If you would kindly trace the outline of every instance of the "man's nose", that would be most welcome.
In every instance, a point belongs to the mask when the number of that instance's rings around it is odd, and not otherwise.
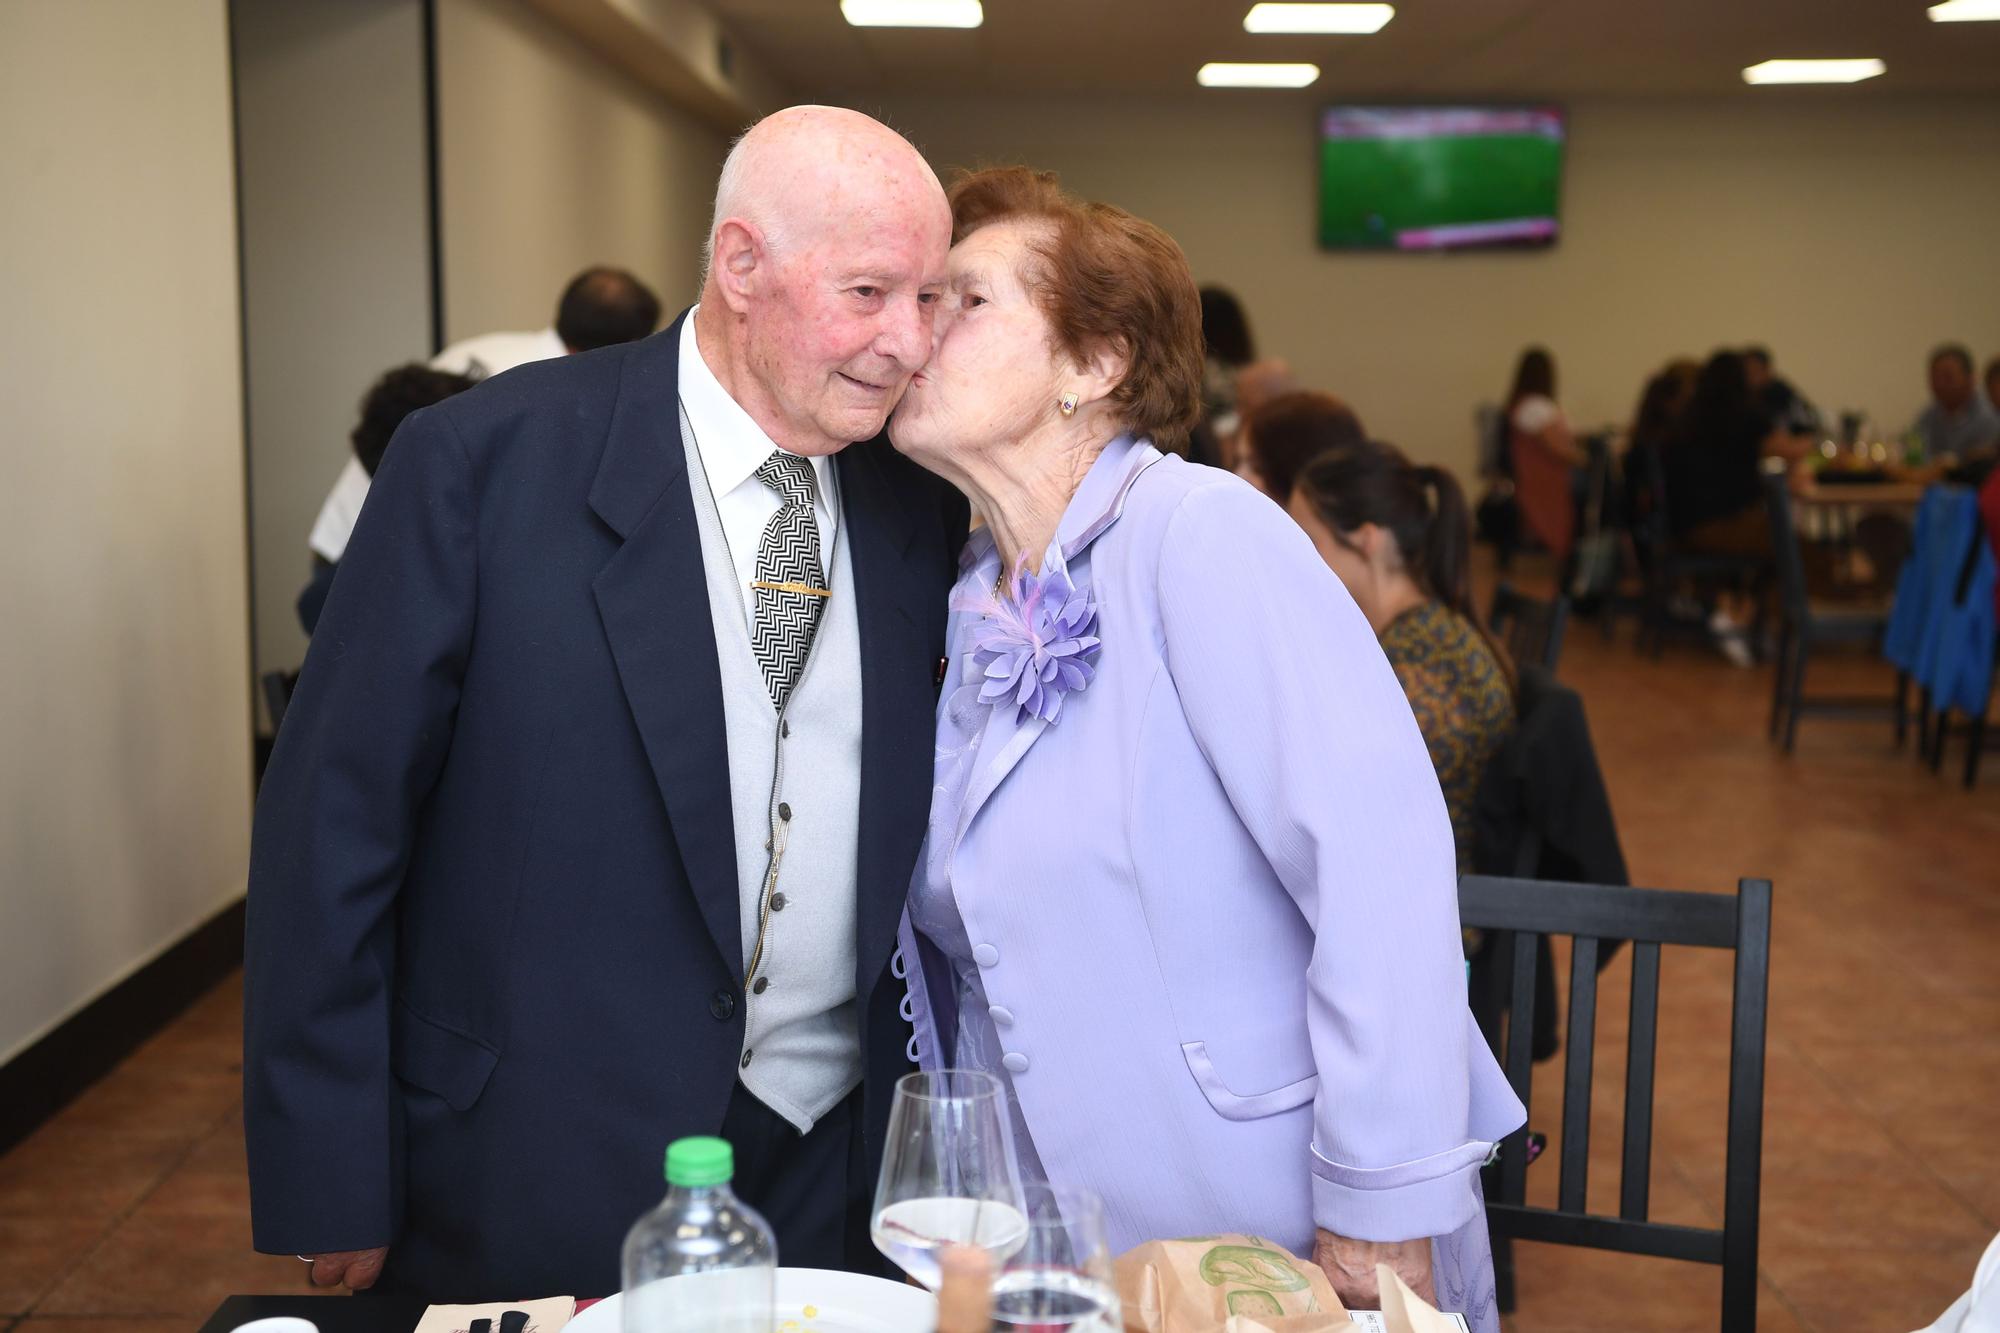
[[[933,331],[935,306],[913,298],[892,302],[885,314],[876,342],[877,352],[912,370],[919,368],[929,357],[933,348]]]

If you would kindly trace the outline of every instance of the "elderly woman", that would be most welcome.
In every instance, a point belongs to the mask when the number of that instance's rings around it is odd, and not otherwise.
[[[967,176],[952,191],[955,242],[934,353],[892,418],[895,447],[961,486],[985,520],[961,560],[938,723],[933,810],[901,943],[921,1064],[990,1069],[1012,1089],[1022,1159],[1054,1181],[1101,1194],[1114,1247],[1165,1237],[1243,1230],[1316,1255],[1345,1299],[1371,1303],[1377,1259],[1490,1333],[1497,1325],[1476,1170],[1523,1114],[1469,1018],[1459,941],[1451,829],[1422,737],[1367,623],[1294,523],[1240,478],[1162,454],[1197,416],[1202,360],[1196,291],[1180,249],[1161,230],[1112,207],[1074,201],[1048,176],[1013,167]]]

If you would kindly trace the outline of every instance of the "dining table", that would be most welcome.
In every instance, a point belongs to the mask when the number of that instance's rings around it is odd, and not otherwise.
[[[352,1296],[295,1294],[229,1295],[201,1327],[198,1333],[227,1333],[258,1320],[281,1318],[307,1319],[321,1333],[411,1333],[429,1307],[421,1297],[371,1292]]]

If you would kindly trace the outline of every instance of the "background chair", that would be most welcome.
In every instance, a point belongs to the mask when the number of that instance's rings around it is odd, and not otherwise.
[[[1488,627],[1501,639],[1517,666],[1534,664],[1553,674],[1557,671],[1570,611],[1569,598],[1559,595],[1552,599],[1540,599],[1521,593],[1504,579],[1495,588],[1488,615]]]
[[[1509,938],[1511,997],[1505,1040],[1494,1044],[1513,1088],[1532,1117],[1532,1036],[1540,941],[1551,935],[1573,936],[1557,1207],[1543,1208],[1526,1204],[1527,1126],[1502,1142],[1495,1189],[1489,1184],[1487,1214],[1497,1253],[1515,1238],[1716,1264],[1723,1268],[1722,1333],[1746,1333],[1755,1328],[1762,1128],[1772,891],[1769,881],[1742,880],[1735,896],[1558,883],[1470,875],[1460,879],[1461,922]],[[1721,1229],[1696,1228],[1648,1220],[1660,957],[1662,944],[1728,949],[1735,952],[1723,1220]],[[1588,1212],[1587,1179],[1599,951],[1606,940],[1634,943],[1618,1214],[1614,1217]]]
[[[1682,548],[1673,534],[1663,462],[1658,449],[1636,449],[1639,476],[1632,482],[1644,492],[1631,534],[1645,575],[1644,605],[1637,644],[1658,659],[1669,633],[1709,640],[1710,636],[1706,616],[1691,618],[1674,613],[1676,600],[1686,594],[1706,598],[1716,588],[1734,588],[1758,595],[1757,619],[1751,628],[1751,644],[1760,643],[1763,626],[1763,593],[1770,581],[1771,566],[1769,558],[1690,551]]]
[[[1806,672],[1814,647],[1840,644],[1868,646],[1880,642],[1889,628],[1889,605],[1882,603],[1848,605],[1815,603],[1810,597],[1794,524],[1787,476],[1781,472],[1767,472],[1762,479],[1773,541],[1779,604],[1778,648],[1768,731],[1774,740],[1782,733],[1785,753],[1793,752],[1799,718],[1808,713],[1845,716],[1893,714],[1899,740],[1906,725],[1907,682],[1901,680],[1894,696],[1806,696]]]

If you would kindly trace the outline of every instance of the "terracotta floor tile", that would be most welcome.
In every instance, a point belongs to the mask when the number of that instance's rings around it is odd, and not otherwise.
[[[0,1217],[88,1220],[107,1227],[166,1174],[184,1150],[184,1144],[154,1137],[104,1134],[75,1125],[59,1117],[0,1158]]]
[[[1517,1312],[1503,1321],[1509,1333],[1713,1333],[1720,1318],[1721,1270],[1716,1267],[1598,1251],[1537,1244],[1517,1245]],[[1758,1327],[1761,1333],[1810,1328],[1794,1317],[1775,1288],[1766,1282],[1759,1290]]]
[[[90,1248],[103,1233],[104,1224],[91,1220],[0,1217],[0,1324],[9,1317],[27,1312]]]
[[[72,1314],[207,1317],[228,1294],[307,1293],[303,1266],[289,1256],[260,1256],[252,1251],[248,1216],[173,1214],[143,1207],[113,1231],[96,1251],[42,1302],[35,1313],[46,1315]]]
[[[1984,1244],[1972,1244],[1931,1252],[1880,1252],[1867,1247],[1807,1248],[1790,1249],[1766,1257],[1762,1267],[1800,1315],[1827,1333],[1865,1333],[1922,1328],[1934,1321],[1969,1285]]]

